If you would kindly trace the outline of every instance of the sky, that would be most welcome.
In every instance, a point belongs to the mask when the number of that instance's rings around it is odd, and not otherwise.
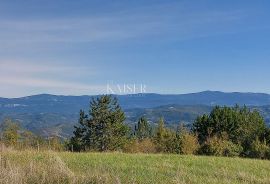
[[[270,0],[237,0],[218,1],[214,0],[119,0],[22,0],[0,0],[0,97],[18,97],[46,93],[62,95],[90,95],[107,93],[109,89],[121,95],[124,91],[124,85],[135,86],[136,92],[140,92],[140,86],[144,85],[144,92],[150,93],[173,94],[179,94],[209,90],[229,92],[255,92],[270,93],[270,22]]]

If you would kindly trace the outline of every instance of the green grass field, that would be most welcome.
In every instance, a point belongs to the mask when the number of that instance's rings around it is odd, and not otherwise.
[[[156,183],[162,183],[160,184],[171,183],[209,184],[216,183],[220,184],[249,183],[261,183],[270,184],[270,161],[257,160],[234,158],[206,157],[198,156],[185,156],[175,155],[133,154],[111,153],[70,153],[40,152],[28,151],[22,152],[10,151],[1,153],[1,158],[0,183],[92,183],[147,183],[151,184]]]

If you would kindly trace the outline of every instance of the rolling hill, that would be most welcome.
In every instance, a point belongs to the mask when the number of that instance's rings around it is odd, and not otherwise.
[[[165,118],[166,124],[173,127],[180,122],[187,124],[192,123],[198,115],[210,112],[214,105],[223,105],[232,106],[236,104],[242,105],[246,105],[253,109],[257,109],[264,117],[268,124],[270,121],[270,95],[259,93],[229,93],[206,91],[204,92],[187,94],[173,95],[147,94],[125,95],[118,95],[117,97],[126,114],[127,119],[127,123],[131,125],[138,120],[139,117],[146,116],[150,122],[155,123],[161,116]],[[87,110],[89,105],[91,98],[97,96],[61,96],[55,95],[43,94],[41,95],[37,95],[19,98],[14,98],[10,99],[6,98],[0,98],[0,121],[8,117],[16,120],[20,122],[22,126],[34,132],[43,136],[57,135],[67,137],[73,132],[73,126],[77,121],[79,109],[83,109]]]

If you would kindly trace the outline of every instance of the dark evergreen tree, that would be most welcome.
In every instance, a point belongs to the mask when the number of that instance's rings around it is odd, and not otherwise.
[[[78,151],[85,150],[85,147],[87,139],[86,134],[87,128],[87,114],[86,116],[83,110],[80,110],[80,116],[78,121],[78,125],[74,126],[75,130],[73,132],[74,136],[71,138],[69,148],[70,146],[70,150],[74,151]]]
[[[135,137],[136,137],[140,140],[147,138],[150,138],[152,134],[152,129],[150,125],[145,117],[141,117],[138,122],[136,126],[135,127]]]
[[[75,145],[80,147],[80,150],[86,150],[109,151],[118,150],[122,148],[126,142],[127,138],[128,127],[124,123],[125,117],[124,113],[118,103],[117,99],[110,96],[107,95],[96,98],[93,98],[90,103],[89,118],[81,111],[80,115],[79,126],[75,127],[74,135],[71,140],[71,144],[76,143]]]

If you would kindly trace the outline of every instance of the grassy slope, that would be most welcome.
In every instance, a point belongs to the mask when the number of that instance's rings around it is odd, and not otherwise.
[[[58,183],[54,181],[61,183],[77,182],[80,183],[141,183],[190,183],[194,184],[209,183],[231,183],[263,183],[267,184],[270,183],[270,161],[254,160],[249,159],[231,158],[206,157],[169,155],[156,155],[134,154],[135,155],[116,153],[50,153],[46,152],[42,153],[28,152],[9,152],[0,154],[7,159],[11,166],[24,168],[21,170],[30,170],[26,173],[33,172],[33,176],[37,177],[36,180],[41,180],[35,172],[43,170],[39,177],[46,177],[44,173],[48,172],[47,176],[54,178],[49,180],[43,179],[45,183]],[[32,165],[29,169],[28,164]],[[26,182],[32,181],[28,179]]]

